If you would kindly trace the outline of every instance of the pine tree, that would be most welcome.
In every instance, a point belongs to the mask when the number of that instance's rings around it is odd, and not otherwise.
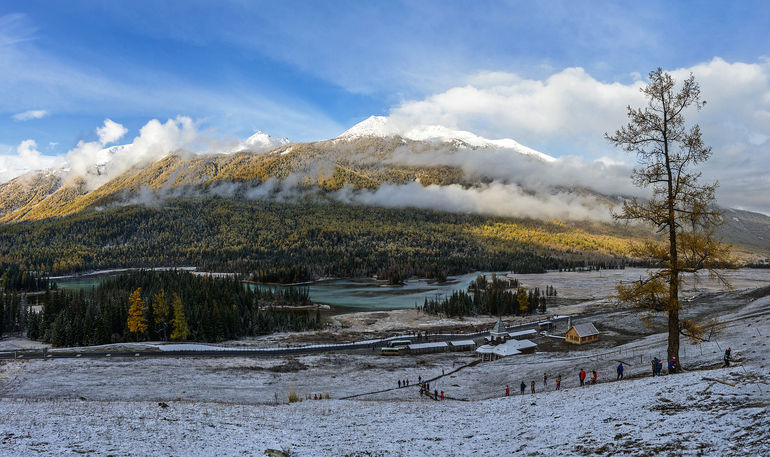
[[[139,334],[145,332],[147,329],[147,321],[144,314],[147,308],[140,295],[140,288],[137,288],[131,295],[129,298],[131,305],[129,311],[128,324],[128,328],[131,333],[135,333],[137,342],[138,342]]]

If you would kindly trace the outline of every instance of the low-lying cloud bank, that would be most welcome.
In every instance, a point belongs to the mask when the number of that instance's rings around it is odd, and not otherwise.
[[[355,190],[349,186],[331,194],[332,198],[343,203],[370,205],[386,207],[411,207],[461,213],[472,213],[496,216],[523,218],[573,220],[592,220],[609,222],[611,218],[608,207],[602,205],[594,198],[565,193],[530,195],[517,185],[494,182],[480,187],[465,188],[456,184],[444,186],[435,185],[423,186],[417,182],[403,185],[385,184],[374,190],[363,189]]]

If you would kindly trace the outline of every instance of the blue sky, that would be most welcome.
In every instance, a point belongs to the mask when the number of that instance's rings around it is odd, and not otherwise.
[[[574,155],[588,160],[625,161],[622,152],[611,149],[601,137],[625,123],[625,105],[643,103],[635,93],[648,72],[658,67],[686,76],[691,70],[703,86],[703,99],[715,101],[716,109],[692,114],[716,149],[725,150],[725,160],[714,167],[743,162],[744,172],[770,163],[770,91],[767,84],[770,71],[770,4],[765,1],[648,2],[416,1],[259,2],[255,1],[80,1],[58,2],[28,0],[3,2],[0,11],[0,155],[27,157],[19,147],[32,139],[41,158],[63,156],[80,142],[94,141],[107,118],[125,127],[129,143],[152,118],[164,123],[181,115],[193,120],[197,131],[218,139],[246,138],[258,130],[294,141],[328,140],[371,115],[390,115],[415,123],[439,123],[490,138],[509,138],[556,157]],[[735,184],[739,188],[765,181],[766,173]],[[737,182],[737,174],[718,176],[721,181]],[[761,196],[757,196],[746,208],[761,208]]]

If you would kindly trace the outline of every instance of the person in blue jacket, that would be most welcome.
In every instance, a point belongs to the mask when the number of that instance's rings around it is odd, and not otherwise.
[[[621,379],[623,378],[623,374],[624,368],[621,361],[617,368],[617,379]]]

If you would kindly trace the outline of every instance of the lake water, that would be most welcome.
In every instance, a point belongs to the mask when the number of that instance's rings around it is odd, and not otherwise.
[[[372,311],[414,308],[416,304],[421,306],[426,298],[442,298],[455,290],[464,289],[480,274],[486,274],[490,279],[493,272],[476,272],[464,275],[449,277],[447,281],[442,283],[424,279],[409,279],[404,286],[389,286],[386,282],[368,278],[327,280],[307,285],[309,289],[310,297],[313,302],[330,305],[338,312]],[[97,275],[88,277],[56,279],[56,283],[60,288],[72,290],[87,289],[98,286],[99,282],[108,275]],[[247,286],[264,288],[276,286],[258,284],[251,284]],[[508,272],[497,272],[499,276]]]
[[[449,277],[447,282],[441,283],[423,279],[409,279],[404,286],[390,286],[385,282],[368,278],[328,280],[308,285],[311,301],[330,305],[333,309],[322,314],[329,315],[362,311],[370,311],[414,308],[415,304],[422,305],[426,298],[442,298],[455,290],[464,289],[480,274],[486,274],[489,279],[493,272],[477,272],[464,275]],[[646,270],[630,268],[623,270],[607,270],[587,272],[550,272],[546,274],[515,274],[525,288],[539,287],[542,291],[549,285],[555,286],[560,297],[582,300],[594,300],[606,298],[619,282],[635,281],[646,274]],[[770,283],[770,270],[741,269],[728,274],[735,288],[740,290],[766,286]],[[102,279],[109,274],[86,277],[59,279],[55,281],[59,287],[69,289],[89,289],[97,286]],[[698,283],[686,281],[682,290],[683,298],[724,289],[720,284],[705,281]],[[275,285],[249,284],[249,287],[269,288]],[[508,272],[497,272],[499,276]]]

